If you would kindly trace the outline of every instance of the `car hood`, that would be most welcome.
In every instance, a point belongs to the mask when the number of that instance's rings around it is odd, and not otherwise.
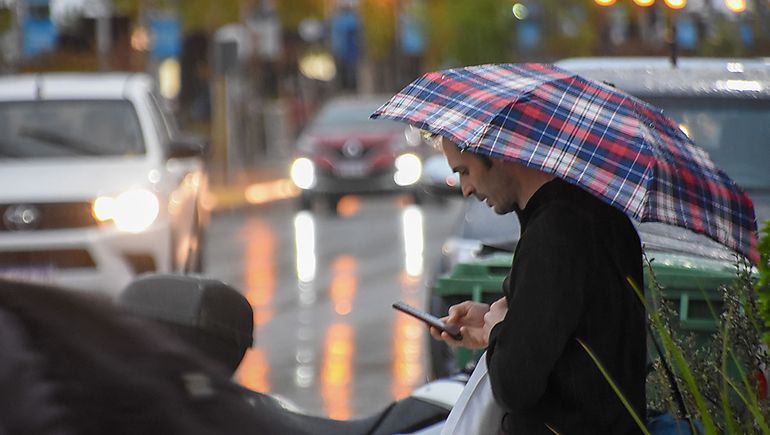
[[[112,195],[132,188],[147,187],[150,183],[148,177],[154,166],[146,159],[124,159],[96,159],[87,162],[62,160],[30,163],[30,161],[8,162],[0,163],[0,185],[6,186],[0,193],[0,203],[90,200],[105,194]]]
[[[641,241],[648,256],[653,257],[659,254],[664,254],[669,257],[674,256],[686,257],[692,260],[699,259],[707,261],[712,260],[722,263],[727,262],[734,265],[737,255],[731,250],[703,235],[692,232],[688,230],[664,224],[648,222],[636,225]],[[508,241],[483,242],[482,252],[514,252],[517,240]]]

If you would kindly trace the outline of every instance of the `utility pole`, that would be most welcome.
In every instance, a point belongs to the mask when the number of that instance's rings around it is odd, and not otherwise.
[[[96,32],[97,52],[99,67],[100,71],[109,71],[111,68],[111,64],[112,26],[112,0],[101,0],[99,10],[96,16]]]

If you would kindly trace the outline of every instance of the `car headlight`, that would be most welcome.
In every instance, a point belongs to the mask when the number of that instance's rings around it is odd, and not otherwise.
[[[302,157],[295,160],[292,164],[290,170],[290,177],[293,183],[298,187],[302,189],[310,189],[315,185],[316,181],[314,164],[309,158]]]
[[[414,154],[409,153],[400,155],[396,158],[395,163],[396,171],[394,175],[394,181],[400,186],[408,186],[414,184],[420,179],[422,172],[422,163],[419,157]]]
[[[97,220],[102,222],[112,220],[118,229],[126,232],[137,233],[145,230],[153,223],[159,214],[160,206],[157,196],[148,190],[139,189],[128,191],[114,197],[105,196],[97,197],[92,206],[92,213]]]

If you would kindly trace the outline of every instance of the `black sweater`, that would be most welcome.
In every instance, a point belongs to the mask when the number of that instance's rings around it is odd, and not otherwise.
[[[495,399],[508,410],[503,426],[506,431],[517,434],[561,433],[612,434],[639,433],[638,428],[629,413],[576,338],[585,342],[598,357],[642,419],[645,414],[645,368],[646,360],[645,315],[641,302],[621,275],[629,276],[642,288],[642,260],[640,240],[628,217],[585,191],[558,178],[541,187],[519,214],[522,232],[504,288],[509,310],[504,320],[492,329],[487,354],[490,378]]]

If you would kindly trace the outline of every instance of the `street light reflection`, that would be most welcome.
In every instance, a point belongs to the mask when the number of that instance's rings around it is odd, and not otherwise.
[[[295,368],[295,385],[296,385],[302,388],[306,388],[312,386],[315,380],[315,376],[313,364],[315,360],[315,354],[311,346],[307,345],[302,345],[297,348],[295,356],[297,364]]]
[[[407,315],[396,313],[393,337],[393,363],[392,367],[393,381],[391,390],[394,400],[398,400],[408,396],[413,389],[421,382],[422,370],[422,344],[426,330],[423,323]],[[411,305],[416,306],[420,305],[416,297],[416,288],[420,283],[413,283],[403,287],[401,299]]]
[[[338,256],[334,261],[332,268],[333,272],[333,276],[329,291],[331,301],[337,314],[343,316],[349,314],[352,310],[352,304],[357,288],[357,279],[356,275],[357,261],[354,257],[348,256]]]
[[[356,214],[360,211],[361,205],[361,201],[358,197],[351,195],[344,195],[339,201],[337,205],[337,213],[341,216],[348,217],[352,216]]]
[[[296,197],[300,192],[289,179],[280,179],[278,180],[252,184],[246,187],[243,194],[247,202],[251,204],[263,204],[275,201]]]
[[[313,281],[316,273],[315,230],[315,221],[311,212],[303,211],[296,214],[294,220],[297,276],[298,280],[302,283],[307,283]]]
[[[270,367],[267,359],[265,355],[264,350],[258,347],[254,347],[248,349],[238,369],[235,374],[235,378],[238,383],[251,390],[265,393],[270,391],[269,376]]]
[[[252,306],[254,311],[254,321],[256,326],[264,325],[272,319],[273,313],[272,303],[275,286],[274,254],[275,250],[275,238],[268,224],[261,220],[248,220],[245,229],[246,241],[246,251],[244,257],[245,296]]]
[[[354,352],[354,332],[351,325],[343,323],[335,323],[328,329],[324,343],[324,353],[321,371],[321,394],[326,414],[332,419],[347,419],[351,417],[350,390],[353,373],[352,361]]]
[[[402,213],[402,219],[403,235],[405,254],[405,271],[409,276],[414,277],[422,276],[423,272],[424,231],[423,226],[423,214],[421,209],[417,206],[412,205],[406,207]]]

